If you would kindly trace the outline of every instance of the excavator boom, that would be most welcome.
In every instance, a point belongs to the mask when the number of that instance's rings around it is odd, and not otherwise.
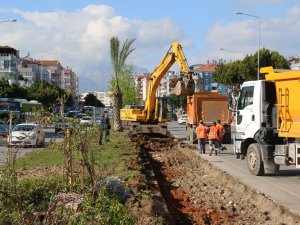
[[[173,92],[177,95],[193,95],[195,87],[194,82],[192,78],[192,74],[189,69],[186,59],[181,46],[178,42],[174,41],[169,49],[151,75],[148,83],[146,103],[145,104],[144,110],[138,109],[121,109],[121,120],[135,122],[152,123],[164,121],[158,117],[158,104],[156,94],[160,82],[163,77],[176,61],[179,67],[180,67],[180,71],[184,76],[183,80],[179,80]]]

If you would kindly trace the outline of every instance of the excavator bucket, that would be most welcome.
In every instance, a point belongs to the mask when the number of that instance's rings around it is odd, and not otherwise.
[[[194,94],[195,89],[195,85],[194,80],[190,79],[192,80],[188,80],[178,81],[174,89],[173,88],[173,93],[179,96],[189,96]]]

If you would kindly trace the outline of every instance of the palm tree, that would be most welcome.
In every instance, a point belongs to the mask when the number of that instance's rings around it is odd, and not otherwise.
[[[126,40],[123,44],[121,51],[119,49],[120,43],[118,39],[118,37],[112,37],[110,41],[111,58],[113,70],[114,70],[114,75],[116,82],[115,87],[113,93],[113,97],[114,119],[114,124],[113,129],[116,131],[122,131],[123,129],[122,124],[120,118],[120,110],[122,107],[122,92],[119,85],[119,78],[126,65],[125,63],[127,58],[131,52],[132,52],[136,49],[131,48],[131,44],[136,40],[134,39],[126,39]]]

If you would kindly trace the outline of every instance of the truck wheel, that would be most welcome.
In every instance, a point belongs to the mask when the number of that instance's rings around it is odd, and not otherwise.
[[[252,174],[256,176],[260,176],[264,175],[265,171],[264,170],[264,166],[260,149],[259,144],[255,143],[253,143],[248,147],[247,154],[247,165],[250,172]]]

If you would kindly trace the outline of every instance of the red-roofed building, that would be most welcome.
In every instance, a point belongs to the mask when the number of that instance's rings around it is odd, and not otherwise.
[[[42,79],[48,82],[49,83],[53,83],[57,85],[61,88],[63,88],[62,85],[62,79],[61,79],[64,68],[58,60],[36,60],[36,61],[39,65],[42,72],[43,70],[43,74]]]
[[[218,65],[216,64],[204,64],[200,65],[194,66],[192,67],[193,69],[192,70],[194,73],[194,78],[196,86],[195,92],[202,92],[200,91],[207,92],[219,92],[223,94],[226,94],[227,92],[227,88],[223,84],[219,84],[215,82],[212,81],[212,75]]]
[[[74,97],[78,95],[78,79],[76,74],[70,67],[64,68],[58,60],[47,60],[49,59],[41,60],[37,60],[33,59],[28,55],[22,59],[22,64],[18,68],[18,69],[26,81],[25,84],[29,84],[27,85],[30,86],[30,82],[43,80],[49,83],[55,84],[62,89],[71,92]]]

